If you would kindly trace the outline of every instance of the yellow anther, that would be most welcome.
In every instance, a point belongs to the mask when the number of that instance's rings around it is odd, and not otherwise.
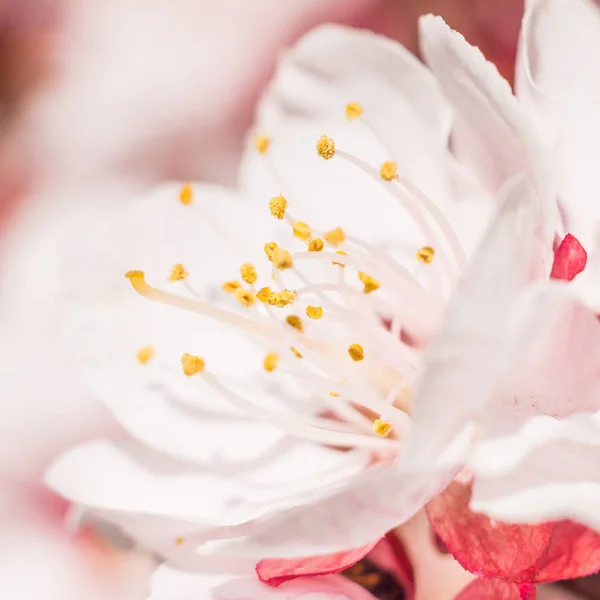
[[[379,418],[378,418],[373,421],[372,429],[378,436],[383,437],[387,437],[390,433],[392,429],[391,424]]]
[[[325,240],[332,245],[338,246],[344,242],[346,238],[345,233],[340,227],[338,227],[324,234]]]
[[[172,269],[168,280],[171,282],[179,281],[183,280],[189,276],[189,273],[187,272],[182,264],[175,264]]]
[[[289,348],[296,358],[303,358],[303,356],[297,349],[292,346]]]
[[[264,303],[266,303],[271,295],[272,293],[271,289],[268,287],[263,287],[257,292],[256,296],[258,300]]]
[[[346,105],[346,116],[348,120],[354,120],[358,118],[364,111],[362,105],[356,102],[352,102]]]
[[[138,351],[136,355],[138,362],[142,364],[146,364],[154,355],[155,351],[153,346],[149,345],[142,348]]]
[[[250,292],[240,287],[235,292],[235,298],[246,308],[254,304],[255,300],[254,295]]]
[[[276,242],[269,242],[264,245],[264,249],[265,253],[266,254],[268,259],[271,261],[273,260],[273,254],[274,250],[278,248],[278,246]]]
[[[226,282],[222,285],[222,289],[227,293],[234,294],[241,286],[241,284],[237,281],[233,280],[231,281]]]
[[[182,537],[177,537],[175,541],[176,544],[178,545],[182,545],[184,542],[184,538]]]
[[[140,270],[130,270],[125,273],[125,277],[129,279],[130,281],[135,280],[143,280],[144,278],[144,272]]]
[[[184,374],[188,377],[204,371],[205,365],[205,361],[201,358],[197,356],[184,353],[181,357],[181,362]]]
[[[194,192],[193,186],[191,183],[187,183],[180,188],[179,197],[179,201],[184,205],[188,205],[192,204],[193,200]]]
[[[270,352],[265,355],[263,363],[264,369],[269,372],[274,371],[278,364],[279,359],[279,355],[274,352]]]
[[[368,275],[363,272],[359,272],[358,275],[360,280],[364,286],[364,293],[367,294],[372,292],[376,290],[380,287],[380,282],[376,279]]]
[[[267,300],[267,303],[272,306],[275,306],[281,308],[287,306],[291,304],[295,301],[296,297],[296,292],[288,290],[283,290],[283,291],[271,293]]]
[[[298,331],[303,332],[304,328],[303,324],[299,316],[293,315],[288,315],[286,318],[286,322],[291,326],[298,330]]]
[[[311,235],[311,228],[305,223],[301,221],[296,221],[293,227],[293,232],[295,236],[302,240],[308,240]]]
[[[348,353],[354,362],[358,362],[364,360],[364,351],[362,347],[358,344],[355,343],[350,345],[348,349]]]
[[[308,250],[312,252],[319,252],[323,250],[324,246],[323,240],[319,238],[315,238],[311,240],[310,241],[308,245]]]
[[[392,161],[386,161],[380,168],[380,174],[382,179],[386,181],[391,181],[396,178],[397,174],[398,167],[396,162]]]
[[[331,261],[333,265],[337,265],[341,267],[345,267],[345,265],[341,263],[335,261]],[[341,250],[334,252],[339,255],[347,256],[347,253]]]
[[[342,395],[338,393],[333,391],[330,391],[329,394],[332,397],[339,397]]]
[[[418,250],[416,254],[416,258],[421,262],[425,264],[429,264],[434,260],[435,251],[433,247],[428,246],[424,246]]]
[[[290,269],[293,265],[293,260],[291,255],[288,251],[278,247],[273,250],[271,259],[275,267],[280,270]]]
[[[270,145],[271,140],[268,136],[262,135],[257,135],[254,140],[254,144],[257,151],[262,154],[266,153]]]
[[[323,315],[323,307],[311,306],[310,305],[306,307],[306,313],[309,318],[317,320],[320,319]]]
[[[240,268],[240,273],[243,281],[251,285],[257,281],[258,276],[255,267],[250,263],[244,263]]]
[[[272,215],[277,219],[282,220],[285,215],[285,211],[287,207],[287,200],[283,196],[279,195],[271,199],[269,203],[269,208]]]
[[[331,159],[335,154],[335,144],[333,139],[323,134],[319,139],[316,144],[317,153],[321,157],[326,160]]]

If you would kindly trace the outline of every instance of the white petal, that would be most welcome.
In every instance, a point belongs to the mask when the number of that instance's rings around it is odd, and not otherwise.
[[[595,158],[600,150],[600,119],[597,108],[600,98],[600,87],[596,67],[600,61],[600,8],[592,0],[533,0],[528,3],[522,36],[520,57],[517,71],[518,95],[528,110],[530,118],[545,136],[553,151],[553,166],[555,170],[559,195],[565,210],[566,228],[580,239],[585,246],[589,245],[600,214],[592,193],[600,184]]]
[[[259,200],[281,193],[290,200],[290,213],[322,232],[340,225],[351,235],[359,235],[367,241],[393,245],[396,251],[414,249],[432,241],[419,232],[389,189],[396,184],[381,182],[377,171],[386,160],[397,161],[400,180],[411,181],[437,204],[451,222],[469,220],[469,227],[464,226],[465,236],[472,236],[473,229],[480,230],[489,214],[471,201],[454,202],[448,172],[448,139],[450,124],[449,110],[432,75],[419,61],[400,45],[372,33],[335,26],[322,26],[307,35],[285,57],[260,106],[255,132],[273,138],[266,154],[258,154],[250,139],[243,167],[243,188]],[[376,171],[372,178],[340,156],[325,161],[317,155],[315,144],[323,133],[334,138],[338,151],[346,151],[366,162]],[[346,104],[359,102],[365,111],[359,118],[348,122],[345,113]],[[485,196],[477,200],[485,207]]]
[[[509,522],[536,523],[552,520],[572,519],[600,531],[600,521],[597,508],[600,501],[600,471],[597,460],[600,442],[600,413],[593,415],[578,415],[562,421],[546,417],[533,418],[518,434],[508,438],[500,438],[485,446],[475,455],[473,464],[476,475],[472,508]],[[493,453],[498,451],[499,447],[504,458],[493,457]]]
[[[479,174],[483,183],[494,193],[512,176],[525,170],[532,178],[537,188],[545,184],[547,174],[535,129],[528,123],[524,112],[513,95],[509,85],[500,75],[492,63],[487,62],[479,50],[469,45],[459,33],[452,31],[440,17],[427,16],[420,19],[421,47],[426,61],[440,82],[444,92],[452,104],[455,112],[455,119],[453,131],[453,146],[459,158],[472,166]]]
[[[541,245],[535,234],[541,217],[537,199],[527,180],[518,180],[508,191],[508,196],[477,254],[469,271],[459,286],[447,313],[446,324],[442,332],[427,351],[426,366],[414,410],[413,458],[424,466],[465,427],[491,398],[497,379],[503,366],[505,332],[516,295],[522,291],[539,269]]]
[[[575,300],[570,293],[570,287],[559,284],[532,288],[523,298],[512,318],[511,332],[507,350],[507,364],[500,385],[481,418],[478,439],[482,441],[516,432],[531,418],[544,415],[560,420],[576,413],[600,410],[600,324],[595,313]],[[508,455],[503,453],[502,457],[508,460]]]
[[[258,458],[235,466],[220,460],[217,456],[211,465],[201,469],[159,457],[131,444],[121,446],[105,441],[97,441],[75,448],[56,460],[47,473],[47,484],[64,496],[123,528],[127,532],[176,563],[195,551],[196,544],[214,536],[216,529],[230,530],[239,525],[247,525],[257,519],[309,502],[317,501],[366,467],[368,456],[358,452],[341,452],[316,445],[289,440]],[[185,543],[177,544],[176,539],[185,538]]]

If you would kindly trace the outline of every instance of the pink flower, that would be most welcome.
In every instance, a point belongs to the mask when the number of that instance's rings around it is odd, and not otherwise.
[[[422,20],[422,43],[429,70],[397,44],[368,33],[330,26],[313,30],[286,57],[260,105],[236,191],[206,185],[166,184],[70,239],[64,288],[71,293],[65,334],[95,395],[106,403],[129,436],[125,439],[95,441],[72,449],[57,460],[48,474],[49,485],[99,518],[109,520],[174,567],[186,570],[245,574],[255,565],[274,584],[294,576],[339,571],[368,551],[381,536],[409,518],[460,474],[474,477],[472,506],[498,518],[527,523],[572,519],[598,529],[596,456],[600,325],[589,303],[596,287],[587,280],[587,247],[594,262],[593,209],[569,182],[566,158],[555,162],[560,138],[541,135],[538,121],[479,52],[436,17]],[[526,573],[478,572],[508,581],[487,581],[487,588],[528,597],[536,583],[597,569],[596,535],[579,526],[568,547],[587,554],[582,564],[550,563],[557,524],[520,531],[500,548],[502,558],[528,533],[534,535],[531,544],[517,546],[533,570]],[[542,45],[524,45],[521,61],[534,54],[540,66]],[[532,1],[526,19],[525,37],[540,5]],[[474,553],[460,563],[475,571],[482,558]],[[598,13],[582,0],[588,27]],[[571,100],[556,132],[568,130]],[[558,11],[565,3],[548,0],[542,4]],[[468,517],[466,500],[455,513]],[[584,66],[581,87],[590,86]]]

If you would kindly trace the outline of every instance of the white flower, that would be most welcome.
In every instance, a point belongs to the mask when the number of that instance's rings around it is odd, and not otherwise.
[[[554,237],[561,229],[548,147],[506,84],[482,56],[440,20],[425,18],[422,29],[425,55],[434,75],[398,45],[367,33],[334,27],[318,28],[289,53],[263,99],[243,167],[239,193],[202,185],[166,185],[101,222],[72,243],[68,267],[75,299],[67,314],[87,378],[133,440],[101,440],[72,450],[58,460],[47,477],[53,488],[114,523],[178,567],[199,570],[222,568],[243,573],[259,558],[325,554],[366,544],[407,518],[450,481],[468,460],[482,481],[502,473],[517,487],[521,456],[529,456],[540,428],[554,442],[552,427],[578,429],[569,415],[596,407],[598,352],[582,352],[582,343],[594,343],[600,332],[593,313],[572,299],[565,284],[549,283]],[[544,506],[527,504],[527,519],[574,516],[597,525],[590,505],[568,503],[572,487],[565,488]],[[562,468],[573,473],[574,462],[553,460],[543,486]],[[579,477],[597,490],[591,470],[579,470]],[[451,131],[459,161],[447,150]],[[498,439],[507,444],[484,460]]]

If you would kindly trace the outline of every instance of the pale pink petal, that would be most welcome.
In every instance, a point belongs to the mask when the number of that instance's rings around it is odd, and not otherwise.
[[[514,97],[509,85],[499,74],[494,66],[486,60],[478,49],[470,46],[459,33],[452,31],[440,17],[426,16],[420,20],[421,45],[424,58],[440,82],[443,90],[455,109],[455,116],[453,132],[453,147],[458,157],[470,165],[478,172],[482,182],[491,192],[497,192],[505,182],[517,173],[524,172],[530,176],[537,190],[547,195],[545,176],[548,168],[535,130],[529,125],[525,113]]]
[[[373,600],[373,596],[361,586],[340,575],[326,575],[319,577],[299,579],[285,583],[280,587],[273,589],[255,579],[232,581],[219,586],[214,592],[214,600],[269,600],[272,596],[274,600],[280,595],[286,600],[293,600],[297,598],[304,598],[308,600],[329,600],[333,597],[342,600]]]
[[[529,0],[523,30],[517,76],[517,95],[527,110],[529,119],[545,137],[548,150],[552,152],[552,165],[561,203],[565,211],[566,228],[574,234],[586,245],[590,244],[600,215],[591,191],[598,188],[600,182],[595,159],[599,151],[600,125],[597,108],[600,97],[600,87],[595,66],[600,60],[600,9],[594,0]]]

